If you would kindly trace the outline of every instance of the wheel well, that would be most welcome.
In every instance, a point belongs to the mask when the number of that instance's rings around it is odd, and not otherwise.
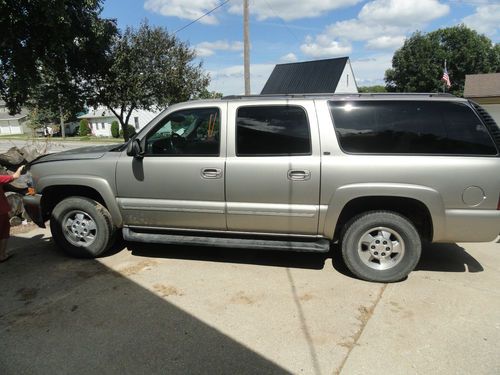
[[[106,207],[105,201],[104,200],[97,190],[87,186],[71,185],[58,185],[56,186],[50,186],[44,189],[42,193],[42,207],[44,218],[48,219],[52,211],[57,204],[68,197],[77,196],[86,197],[94,200]]]
[[[358,215],[364,212],[377,210],[392,211],[400,214],[406,217],[414,224],[422,239],[430,241],[433,235],[433,227],[432,218],[426,205],[415,199],[403,197],[381,196],[373,196],[369,197],[364,197],[356,198],[348,202],[343,208],[336,225],[334,237],[335,240],[339,239],[340,234],[342,229],[349,220]]]

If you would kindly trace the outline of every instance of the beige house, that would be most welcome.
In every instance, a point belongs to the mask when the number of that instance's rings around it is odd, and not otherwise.
[[[28,122],[28,111],[24,108],[22,108],[21,112],[14,115],[10,115],[5,102],[0,100],[0,135],[17,134],[23,134],[30,131],[27,126]]]
[[[466,75],[464,93],[464,97],[473,100],[482,106],[494,119],[500,126],[500,73],[489,73],[487,74],[480,74]]]

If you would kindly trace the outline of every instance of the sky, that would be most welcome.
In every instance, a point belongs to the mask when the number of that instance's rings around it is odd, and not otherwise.
[[[496,43],[500,43],[500,0],[249,0],[250,16],[250,31],[251,91],[254,95],[259,93],[276,64],[349,56],[358,86],[382,84],[385,70],[391,67],[393,52],[402,46],[405,39],[417,30],[426,32],[463,23],[490,38]],[[137,27],[145,19],[151,25],[162,26],[195,49],[197,54],[197,62],[201,61],[211,77],[209,89],[227,95],[244,93],[243,68],[243,35],[242,0],[145,0],[105,0],[102,17],[115,19],[122,30],[127,26]],[[191,25],[187,25],[223,3],[219,8]]]

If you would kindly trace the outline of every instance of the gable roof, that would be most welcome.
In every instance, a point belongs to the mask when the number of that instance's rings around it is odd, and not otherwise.
[[[472,98],[477,97],[496,97],[500,96],[500,73],[490,73],[488,74],[480,74],[466,75],[465,85],[464,92],[464,97]]]
[[[261,94],[287,94],[310,93],[334,93],[349,57],[337,58],[297,63],[277,64],[262,90]]]

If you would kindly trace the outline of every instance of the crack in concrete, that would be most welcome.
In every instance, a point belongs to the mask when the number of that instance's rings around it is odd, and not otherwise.
[[[313,368],[316,375],[321,375],[321,372],[318,358],[313,342],[312,337],[309,331],[305,315],[298,296],[297,290],[290,270],[289,268],[285,268],[290,285],[294,301],[296,305],[299,317],[301,328],[307,343]]]
[[[334,373],[336,375],[340,375],[352,351],[356,346],[364,330],[373,314],[375,309],[380,301],[385,290],[388,284],[384,284],[380,290],[378,295],[371,307],[367,309],[363,306],[359,307],[360,315],[357,319],[361,322],[361,325],[354,335],[352,336],[353,342],[348,346],[349,348],[347,353],[339,367]]]

